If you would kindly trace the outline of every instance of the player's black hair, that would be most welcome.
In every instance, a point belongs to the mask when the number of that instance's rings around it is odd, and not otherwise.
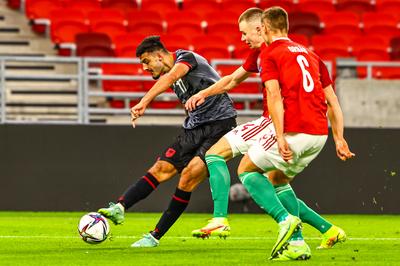
[[[161,50],[165,52],[167,52],[167,50],[160,40],[160,36],[148,36],[150,37],[146,37],[139,45],[136,50],[136,57],[140,57],[143,53],[150,52],[158,51]]]

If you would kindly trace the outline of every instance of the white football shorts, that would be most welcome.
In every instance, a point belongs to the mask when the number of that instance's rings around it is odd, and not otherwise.
[[[284,135],[293,153],[293,159],[288,162],[284,161],[279,152],[276,140],[274,128],[272,128],[273,132],[270,132],[259,137],[259,139],[248,149],[248,154],[253,163],[261,169],[267,172],[278,169],[285,173],[290,179],[304,170],[313,159],[315,159],[322,149],[326,142],[328,135],[313,135],[301,133],[288,133]]]
[[[275,132],[272,121],[270,117],[267,118],[262,116],[257,119],[244,124],[240,125],[233,129],[224,136],[229,143],[232,151],[233,157],[243,154],[247,153],[250,147],[255,143],[256,143],[260,136],[261,136]]]

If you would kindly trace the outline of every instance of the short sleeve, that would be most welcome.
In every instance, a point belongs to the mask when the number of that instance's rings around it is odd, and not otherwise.
[[[266,81],[275,79],[278,80],[279,78],[279,74],[278,69],[275,62],[272,57],[268,55],[269,56],[262,57],[261,60],[261,76],[260,74],[263,83],[267,82]]]
[[[259,73],[258,62],[258,58],[260,54],[260,49],[253,49],[249,54],[244,63],[242,66],[246,72]]]
[[[324,62],[320,59],[319,58],[319,62],[320,80],[323,88],[324,88],[330,85],[332,85],[332,81],[328,70]]]
[[[183,52],[178,55],[177,56],[175,64],[176,63],[182,63],[186,65],[192,70],[197,67],[198,64],[193,53],[189,52]]]

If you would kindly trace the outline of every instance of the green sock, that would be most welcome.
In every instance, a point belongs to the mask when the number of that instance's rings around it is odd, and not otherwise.
[[[274,218],[278,223],[284,220],[289,214],[283,206],[279,200],[275,192],[274,188],[268,179],[263,175],[259,173],[255,172],[245,172],[241,174],[240,173],[239,177],[241,181],[249,193],[258,205]]]
[[[214,217],[227,217],[229,196],[230,182],[230,174],[226,163],[223,157],[216,155],[206,155],[205,157],[210,176],[209,179],[212,196],[214,203]]]
[[[274,186],[275,188],[276,194],[278,198],[287,211],[291,214],[295,216],[299,217],[299,204],[297,200],[297,198],[290,184],[287,184],[283,185]],[[291,240],[303,240],[303,238],[301,230],[298,230],[292,235]]]
[[[313,210],[305,204],[302,200],[298,199],[299,207],[299,216],[302,221],[310,225],[322,233],[322,234],[329,230],[332,226],[332,224],[330,223]]]

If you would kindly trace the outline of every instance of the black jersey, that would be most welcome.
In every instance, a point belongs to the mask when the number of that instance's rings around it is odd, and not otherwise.
[[[175,53],[175,63],[182,63],[187,65],[190,69],[188,73],[183,77],[175,82],[172,87],[179,99],[183,104],[193,95],[204,89],[205,89],[212,85],[220,79],[220,77],[216,71],[210,66],[205,58],[193,52],[185,50],[177,50]],[[232,101],[226,93],[207,97],[204,103],[191,112],[188,112],[188,116],[185,121],[183,127],[187,129],[194,128],[202,124],[210,122],[229,118],[236,117],[236,110],[234,109]]]

